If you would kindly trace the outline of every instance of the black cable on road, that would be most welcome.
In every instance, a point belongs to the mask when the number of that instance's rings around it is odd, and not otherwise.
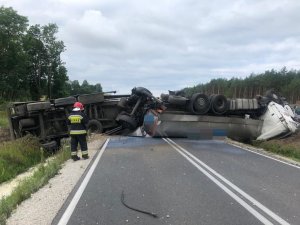
[[[154,213],[145,211],[138,209],[134,208],[130,206],[125,203],[125,197],[124,190],[122,190],[121,198],[121,202],[122,202],[124,206],[132,210],[142,213],[149,215],[155,218],[158,218],[158,215]]]

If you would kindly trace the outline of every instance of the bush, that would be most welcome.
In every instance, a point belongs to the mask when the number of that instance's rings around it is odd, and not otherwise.
[[[24,200],[30,197],[32,193],[36,192],[36,191],[47,183],[49,179],[56,175],[61,167],[62,163],[70,158],[70,148],[63,142],[63,148],[58,151],[53,160],[49,160],[45,165],[40,165],[37,170],[31,177],[24,179],[26,180],[21,181],[17,188],[13,191],[11,195],[4,198],[0,200],[0,224],[6,225],[6,219],[10,216],[12,212],[17,206],[19,204]]]
[[[27,170],[27,169],[40,162],[44,160],[44,152],[40,148],[38,139],[34,137],[30,136],[25,137],[21,138],[14,141],[6,142],[0,144],[0,183],[4,182]]]

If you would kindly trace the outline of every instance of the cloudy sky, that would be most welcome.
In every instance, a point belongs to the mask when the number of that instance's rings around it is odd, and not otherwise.
[[[105,91],[116,90],[121,94],[128,93],[134,86],[144,86],[157,95],[168,90],[177,90],[185,87],[207,82],[213,78],[224,77],[222,78],[244,77],[252,73],[259,73],[273,68],[280,69],[285,66],[289,69],[300,69],[300,0],[294,0],[153,0],[149,1],[143,0],[45,0],[41,1],[31,0],[0,0],[0,4],[6,7],[11,6],[20,14],[28,17],[31,24],[41,24],[56,23],[59,27],[58,39],[64,41],[66,48],[62,58],[66,65],[70,80],[78,80],[82,82],[85,78],[90,83],[101,83]]]

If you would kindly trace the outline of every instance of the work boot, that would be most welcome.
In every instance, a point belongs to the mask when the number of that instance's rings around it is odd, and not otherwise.
[[[72,161],[76,161],[80,160],[80,157],[76,155],[77,156],[75,156],[70,157],[74,160]]]
[[[89,156],[87,155],[82,155],[82,158],[85,159],[89,159]]]

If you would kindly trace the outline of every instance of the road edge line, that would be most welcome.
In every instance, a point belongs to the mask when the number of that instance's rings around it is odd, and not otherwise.
[[[231,182],[223,176],[196,157],[185,149],[172,140],[168,138],[170,142],[174,143],[174,145],[175,145],[192,158],[217,177],[220,179],[234,190],[237,192],[261,210],[269,216],[278,222],[278,223],[286,225],[289,225],[289,223],[287,222],[282,218],[254,198],[245,192],[237,186]]]
[[[68,222],[72,214],[82,195],[93,173],[96,167],[100,160],[100,159],[104,152],[107,146],[110,139],[108,138],[102,147],[99,154],[90,168],[85,177],[74,196],[61,218],[57,224],[58,225],[66,225]]]
[[[289,223],[287,222],[275,213],[262,204],[231,182],[214,170],[207,165],[185,149],[171,139],[167,138],[169,142],[177,148],[179,148],[179,152],[180,151],[193,161],[193,160],[197,162],[199,164],[205,168],[204,170],[207,172],[209,171],[211,173],[217,178],[218,178],[224,182],[224,184],[226,184],[245,198],[265,213],[272,218],[277,222],[281,224],[289,225]]]
[[[257,154],[273,160],[280,162],[287,165],[295,168],[300,169],[300,166],[292,164],[292,163],[287,162],[283,160],[278,159],[269,155],[262,153],[249,149],[246,148],[233,143],[226,143],[228,144],[243,150],[251,152],[255,154]]]

